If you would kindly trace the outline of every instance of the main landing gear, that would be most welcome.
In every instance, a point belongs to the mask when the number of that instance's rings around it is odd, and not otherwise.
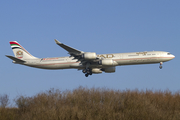
[[[83,69],[82,71],[85,75],[87,77],[90,75],[92,75],[92,73],[91,69],[87,68],[89,69]]]
[[[160,64],[159,68],[162,69],[162,66],[163,62],[160,62]]]
[[[92,75],[92,70],[89,68],[90,64],[91,63],[87,63],[86,66],[86,68],[81,71],[85,74],[86,78],[87,77],[90,75]]]

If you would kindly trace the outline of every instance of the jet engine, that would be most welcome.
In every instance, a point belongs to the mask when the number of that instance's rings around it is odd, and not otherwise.
[[[111,73],[115,72],[115,67],[108,67],[110,68],[105,68],[103,71],[106,73]]]
[[[97,57],[96,53],[92,52],[87,52],[83,54],[82,57],[83,59],[88,60],[93,60],[97,58]]]
[[[101,70],[97,68],[93,68],[92,71],[92,73],[97,74],[102,73],[102,70]]]
[[[112,66],[113,64],[113,60],[111,59],[104,59],[99,61],[99,65],[101,65]]]

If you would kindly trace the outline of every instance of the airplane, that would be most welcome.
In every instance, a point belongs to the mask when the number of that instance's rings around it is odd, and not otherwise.
[[[151,51],[139,52],[125,53],[105,54],[98,54],[98,55],[94,52],[85,52],[75,49],[64,44],[55,39],[56,44],[58,45],[67,51],[70,55],[71,56],[63,57],[43,58],[38,58],[33,56],[16,41],[11,41],[10,44],[12,49],[15,56],[15,57],[7,55],[5,56],[13,60],[13,63],[27,66],[32,67],[44,69],[75,69],[82,70],[86,77],[93,74],[99,74],[103,72],[108,73],[114,73],[116,68],[116,66],[128,65],[147,64],[151,64],[158,63],[160,64],[159,68],[162,69],[162,66],[163,62],[169,61],[175,58],[175,56],[168,52],[160,51]]]

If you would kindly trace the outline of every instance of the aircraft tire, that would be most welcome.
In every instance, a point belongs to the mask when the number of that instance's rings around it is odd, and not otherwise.
[[[88,77],[88,74],[85,74],[86,77]]]
[[[85,69],[83,69],[82,72],[85,73],[88,71]]]

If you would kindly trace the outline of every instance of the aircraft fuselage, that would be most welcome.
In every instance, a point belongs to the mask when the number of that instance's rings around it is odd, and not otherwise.
[[[90,76],[89,75],[102,73],[103,71],[107,73],[111,73],[115,72],[115,67],[118,66],[126,65],[147,64],[160,63],[160,64],[159,68],[162,69],[162,63],[170,60],[176,57],[168,52],[159,51],[139,52],[125,53],[105,54],[97,54],[94,52],[85,52],[75,49],[64,44],[59,42],[58,40],[55,40],[56,44],[58,45],[67,51],[71,55],[68,57],[64,57],[44,58],[39,58],[35,57],[32,55],[26,50],[16,41],[11,41],[10,44],[15,56],[15,57],[7,55],[6,56],[11,59],[14,61],[12,62],[19,64],[37,68],[46,69],[75,69],[82,70],[86,77]]]
[[[124,53],[106,54],[100,54],[96,56],[106,59],[112,59],[114,64],[112,66],[132,65],[141,64],[152,64],[156,63],[165,62],[170,60],[174,58],[175,56],[167,52],[159,51],[151,51],[147,52],[140,52]],[[76,61],[78,60],[73,58],[75,57],[57,57],[53,58],[46,58],[26,60],[26,62],[22,64],[32,67],[33,67],[45,69],[63,69],[78,68],[80,69],[85,67],[80,63],[82,62]],[[88,67],[93,68],[105,68],[110,66],[105,66],[96,64],[92,64]]]

